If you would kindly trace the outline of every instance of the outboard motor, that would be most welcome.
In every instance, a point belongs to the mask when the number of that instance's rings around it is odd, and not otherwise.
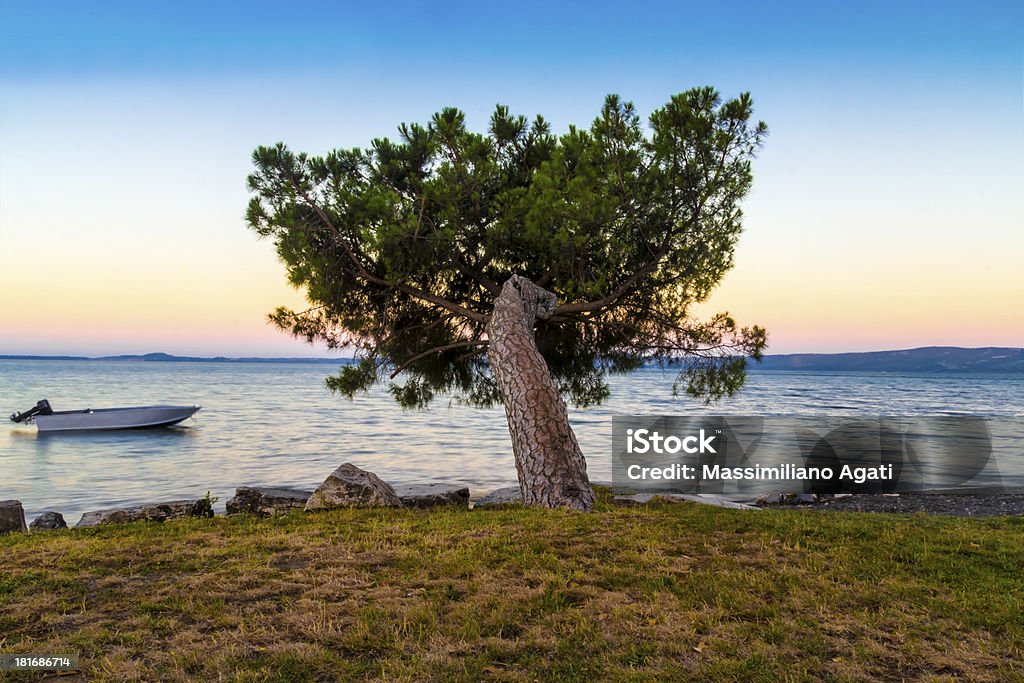
[[[54,412],[47,400],[43,399],[37,403],[34,407],[22,413],[15,413],[10,416],[10,421],[17,423],[25,422],[36,415],[49,415]]]

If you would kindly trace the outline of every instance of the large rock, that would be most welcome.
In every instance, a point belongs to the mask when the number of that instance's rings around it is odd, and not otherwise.
[[[235,496],[228,500],[226,504],[226,512],[230,515],[242,513],[249,513],[267,516],[274,516],[286,513],[295,509],[303,510],[311,495],[311,491],[287,488],[240,487],[235,490]]]
[[[68,528],[66,522],[61,513],[52,511],[48,511],[43,513],[32,522],[29,528],[33,531],[55,530]]]
[[[23,508],[21,502],[17,500],[5,500],[0,502],[0,534],[15,532],[26,532],[27,530]]]
[[[760,496],[754,501],[754,505],[763,506],[788,505],[810,505],[819,502],[819,495],[812,493],[800,493],[792,491],[774,491]]]
[[[349,463],[345,463],[332,472],[319,487],[315,490],[306,503],[305,510],[309,511],[345,507],[399,507],[403,505],[392,487],[371,472],[363,470]]]
[[[162,522],[167,520],[192,516],[197,517],[206,517],[211,516],[212,512],[209,499],[204,498],[196,500],[184,500],[164,502],[132,507],[118,508],[86,512],[75,527],[91,527],[100,525],[124,523],[140,521],[153,521]]]
[[[450,483],[421,483],[415,484],[394,485],[393,489],[403,505],[407,507],[428,508],[439,506],[453,505],[467,507],[469,502],[470,492],[468,487],[460,484]]]
[[[635,506],[648,504],[654,502],[665,502],[672,503],[691,502],[727,508],[750,510],[759,510],[760,508],[743,503],[733,501],[723,497],[709,494],[646,493],[640,493],[632,495],[622,495],[613,497],[613,503],[622,506]]]
[[[517,486],[503,487],[490,492],[475,502],[473,507],[475,509],[492,507],[513,504],[522,504],[523,500],[520,488],[517,484]]]

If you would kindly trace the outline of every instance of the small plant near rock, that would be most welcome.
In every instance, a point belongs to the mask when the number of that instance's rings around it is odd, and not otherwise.
[[[193,516],[200,517],[210,518],[214,517],[214,511],[213,506],[220,498],[212,496],[210,491],[207,491],[205,497],[196,501],[193,510]]]

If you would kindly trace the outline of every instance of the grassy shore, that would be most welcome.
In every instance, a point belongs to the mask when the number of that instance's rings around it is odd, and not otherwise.
[[[803,680],[1024,679],[1024,518],[970,519],[799,511],[734,511],[689,504],[622,509],[610,507],[603,493],[598,512],[589,514],[514,508],[482,511],[346,510],[269,519],[246,517],[199,519],[0,537],[0,653],[80,653],[82,671],[59,680],[187,680],[302,681],[362,678],[389,680]],[[19,672],[11,680],[39,678]]]

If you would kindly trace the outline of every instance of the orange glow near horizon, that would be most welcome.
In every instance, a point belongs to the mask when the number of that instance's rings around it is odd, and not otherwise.
[[[5,267],[0,295],[0,308],[4,313],[1,353],[97,355],[162,351],[184,355],[327,355],[326,349],[309,347],[267,324],[266,315],[280,304],[301,310],[306,305],[303,296],[285,283],[284,267],[277,262],[270,244],[253,241],[252,249],[232,262],[220,263],[199,253],[183,271],[184,253],[166,264],[145,261],[121,268],[112,263],[67,262],[52,264],[50,272],[27,260]],[[946,278],[922,265],[898,273],[902,286],[894,284],[897,274],[876,271],[876,277],[848,286],[849,271],[814,268],[800,275],[763,263],[742,267],[754,258],[745,250],[739,253],[738,265],[706,303],[694,309],[697,316],[727,310],[743,325],[760,324],[769,330],[769,353],[860,351],[939,345],[970,346],[1019,346],[1024,338],[1024,308],[1011,304],[1024,300],[1024,288],[962,268],[958,274],[974,281],[971,290],[963,287],[963,280]],[[29,291],[15,283],[32,283]]]
[[[81,250],[50,243],[43,252],[1,253],[0,308],[5,313],[0,328],[0,353],[97,355],[162,351],[182,355],[328,355],[328,351],[293,339],[265,322],[267,314],[281,304],[299,310],[307,305],[302,294],[288,286],[271,243],[259,240],[236,222],[238,235],[229,249],[174,243],[161,250],[137,243],[134,250],[100,251],[85,256]],[[953,250],[915,249],[916,261],[903,257],[899,251],[859,255],[852,249],[841,259],[829,261],[815,257],[813,244],[779,255],[764,231],[754,230],[739,243],[735,266],[709,300],[693,310],[699,317],[727,310],[743,325],[760,324],[769,330],[769,353],[863,351],[938,345],[969,346],[1021,346],[1024,335],[1024,278],[1007,278],[1016,268],[1013,250],[991,251],[980,258],[965,261]]]
[[[869,268],[860,268],[852,258],[825,263],[809,257],[805,263],[775,263],[761,259],[742,246],[735,267],[707,302],[694,309],[698,316],[728,310],[741,325],[759,324],[769,329],[769,353],[865,351],[935,346],[1024,346],[1024,278],[1006,277],[1015,270],[1013,253],[992,254],[984,261],[959,261],[959,255],[930,255],[930,260],[886,259],[876,257]]]
[[[4,353],[28,353],[97,355],[162,351],[184,355],[326,355],[325,351],[297,342],[267,323],[267,314],[280,305],[302,310],[306,304],[303,295],[286,284],[283,266],[277,262],[270,245],[253,240],[254,248],[237,260],[222,264],[202,255],[179,255],[168,263],[138,262],[117,267],[114,263],[98,264],[84,262],[52,264],[49,272],[27,262],[4,268],[0,307],[5,312],[0,337]]]

